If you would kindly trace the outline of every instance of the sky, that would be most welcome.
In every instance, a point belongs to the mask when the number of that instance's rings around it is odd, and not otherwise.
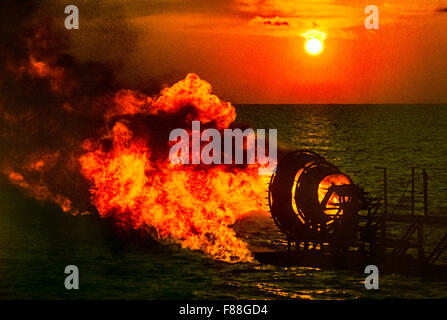
[[[216,94],[234,103],[447,103],[447,0],[395,0],[391,1],[305,0],[296,1],[276,0],[158,0],[138,1],[111,0],[106,2],[83,2],[80,6],[80,29],[77,34],[71,33],[74,51],[105,60],[120,54],[119,45],[112,45],[114,32],[121,30],[109,29],[115,18],[124,18],[134,34],[132,48],[123,53],[121,79],[126,85],[139,85],[147,79],[148,86],[155,78],[168,84],[183,77],[191,71],[211,83]],[[304,33],[310,29],[325,32],[324,50],[319,56],[309,56],[304,49]],[[379,30],[368,30],[364,27],[365,7],[372,4],[379,8]],[[111,40],[109,52],[95,48],[97,42],[90,40],[99,33],[106,34]]]

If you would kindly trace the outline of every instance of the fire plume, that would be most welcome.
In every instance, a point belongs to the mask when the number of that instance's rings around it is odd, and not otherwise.
[[[42,201],[51,201],[59,204],[64,211],[74,214],[94,212],[113,221],[120,229],[147,232],[160,241],[178,243],[184,248],[201,251],[212,258],[230,262],[250,261],[252,257],[245,242],[238,238],[231,225],[252,211],[264,209],[265,181],[258,173],[258,165],[192,165],[172,164],[169,159],[169,150],[173,143],[169,141],[169,132],[175,128],[191,128],[192,121],[200,121],[203,129],[214,128],[223,131],[237,119],[234,106],[212,94],[210,84],[191,72],[186,78],[162,90],[157,96],[149,96],[137,91],[117,88],[108,65],[97,62],[80,62],[66,52],[51,24],[42,24],[17,44],[24,52],[19,56],[7,55],[8,59],[1,65],[0,85],[17,90],[3,90],[9,93],[0,97],[0,145],[4,151],[0,156],[0,172],[16,185],[26,190],[28,194]],[[40,99],[33,99],[33,95],[38,95]]]
[[[134,134],[124,120],[116,121],[107,137],[112,143],[106,148],[97,142],[86,141],[84,147],[87,152],[80,157],[82,172],[91,183],[92,200],[102,217],[111,217],[121,226],[125,228],[139,229],[149,227],[157,238],[180,243],[182,247],[201,251],[215,258],[226,261],[251,261],[251,255],[245,243],[238,238],[230,226],[250,211],[262,209],[262,182],[257,172],[257,167],[213,166],[172,165],[166,154],[154,157],[151,153],[151,140],[161,139],[153,136],[142,137]],[[183,114],[186,110],[185,125],[193,120],[199,120],[204,123],[213,123],[216,128],[222,129],[229,125],[235,118],[234,108],[231,104],[222,102],[215,96],[210,94],[211,86],[194,74],[189,74],[186,79],[163,91],[159,97],[151,98],[128,91],[119,93],[115,100],[115,114]],[[166,136],[165,149],[169,147]]]

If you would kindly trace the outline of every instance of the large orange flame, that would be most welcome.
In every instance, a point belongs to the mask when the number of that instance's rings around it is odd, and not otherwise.
[[[109,68],[99,63],[82,63],[67,54],[60,41],[62,37],[53,32],[50,24],[44,24],[34,29],[24,40],[25,55],[13,56],[5,62],[7,74],[0,76],[0,81],[7,81],[24,90],[10,93],[15,99],[3,99],[7,104],[0,103],[0,124],[5,125],[0,134],[0,142],[9,150],[0,157],[0,171],[11,181],[42,201],[52,201],[60,205],[64,211],[79,214],[96,208],[100,216],[109,218],[123,228],[149,232],[158,239],[178,243],[183,247],[201,251],[214,258],[226,261],[248,261],[252,259],[246,243],[238,238],[231,225],[251,211],[264,209],[265,178],[258,176],[258,165],[173,165],[169,160],[169,131],[177,127],[190,131],[192,121],[199,120],[205,129],[212,127],[222,131],[233,123],[236,117],[235,107],[211,94],[211,85],[194,74],[188,74],[185,79],[161,91],[159,95],[151,97],[133,90],[116,90],[114,82],[109,80]],[[23,88],[31,88],[43,99],[18,99],[28,97]]]
[[[157,238],[180,243],[182,247],[200,250],[213,257],[225,261],[248,261],[252,259],[245,243],[238,238],[230,226],[250,211],[262,209],[263,183],[255,166],[241,168],[233,166],[208,166],[172,165],[167,156],[153,160],[151,156],[151,137],[146,139],[137,137],[123,121],[117,121],[110,132],[113,145],[105,150],[90,140],[85,142],[86,153],[80,158],[83,173],[92,183],[91,191],[93,202],[102,217],[112,217],[123,227],[137,229],[148,227],[153,230]],[[108,113],[108,118],[119,113],[143,114],[176,113],[192,106],[195,110],[186,121],[199,120],[204,123],[213,121],[217,128],[225,128],[235,119],[235,111],[233,105],[221,101],[215,96],[210,94],[211,86],[194,74],[189,74],[186,79],[163,91],[159,97],[153,99],[130,91],[119,92],[115,100],[115,108]],[[168,137],[164,137],[168,148]]]

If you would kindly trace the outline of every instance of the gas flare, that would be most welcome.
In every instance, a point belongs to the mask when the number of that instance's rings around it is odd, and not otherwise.
[[[165,151],[154,157],[151,148],[151,141],[160,139],[160,137],[149,136],[144,138],[135,134],[124,121],[117,121],[105,139],[111,142],[106,149],[102,143],[85,141],[86,153],[81,156],[82,171],[92,184],[92,200],[101,216],[113,218],[120,225],[126,228],[138,229],[146,227],[152,227],[157,238],[179,242],[182,247],[200,250],[215,258],[226,261],[251,261],[251,255],[245,243],[238,239],[234,231],[229,227],[249,212],[262,209],[263,182],[258,174],[256,165],[243,167],[219,165],[214,166],[198,165],[172,165]],[[119,92],[115,99],[115,108],[107,115],[110,119],[111,114],[143,114],[150,115],[157,114],[174,115],[187,113],[184,119],[185,128],[192,120],[198,120],[205,124],[212,122],[215,128],[224,129],[235,119],[235,111],[233,105],[221,101],[215,96],[210,94],[211,86],[194,74],[189,74],[186,79],[163,91],[159,97],[153,98],[132,92]],[[166,135],[165,148],[170,148]],[[166,125],[170,126],[170,121],[166,121]]]
[[[27,32],[21,42],[16,44],[22,50],[20,55],[7,54],[1,64],[0,87],[6,94],[0,95],[0,145],[4,151],[0,155],[0,172],[12,182],[39,200],[56,202],[66,212],[77,214],[95,211],[115,222],[121,229],[145,232],[162,241],[178,243],[184,248],[201,251],[213,258],[230,262],[251,260],[251,254],[245,242],[238,238],[230,226],[253,210],[264,210],[265,178],[258,175],[258,165],[173,165],[169,159],[169,149],[174,142],[169,142],[169,132],[175,128],[191,128],[192,121],[200,121],[203,128],[227,129],[236,120],[236,113],[233,105],[211,94],[211,85],[192,73],[170,87],[165,88],[155,97],[134,90],[118,89],[109,66],[95,62],[80,62],[66,52],[66,46],[49,22],[43,23]]]

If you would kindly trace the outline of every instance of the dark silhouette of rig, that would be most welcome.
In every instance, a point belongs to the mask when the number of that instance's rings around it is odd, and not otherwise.
[[[268,199],[271,215],[278,228],[285,234],[287,242],[287,251],[255,252],[255,258],[260,262],[279,265],[296,265],[345,269],[355,269],[361,271],[368,265],[377,265],[382,272],[417,273],[447,276],[447,267],[434,264],[447,248],[447,231],[429,255],[425,255],[423,228],[428,224],[447,228],[447,218],[442,216],[428,216],[427,193],[428,178],[424,168],[423,173],[424,215],[414,214],[415,190],[414,185],[415,168],[412,168],[411,189],[411,213],[407,215],[388,214],[387,168],[382,168],[384,173],[383,198],[372,198],[358,185],[354,184],[351,178],[321,156],[309,150],[298,150],[288,154],[279,161],[275,174],[271,178],[268,189]],[[387,237],[387,226],[389,222],[406,224],[406,232],[396,238]],[[407,252],[413,248],[417,250],[417,258]],[[416,242],[411,239],[417,233]]]

